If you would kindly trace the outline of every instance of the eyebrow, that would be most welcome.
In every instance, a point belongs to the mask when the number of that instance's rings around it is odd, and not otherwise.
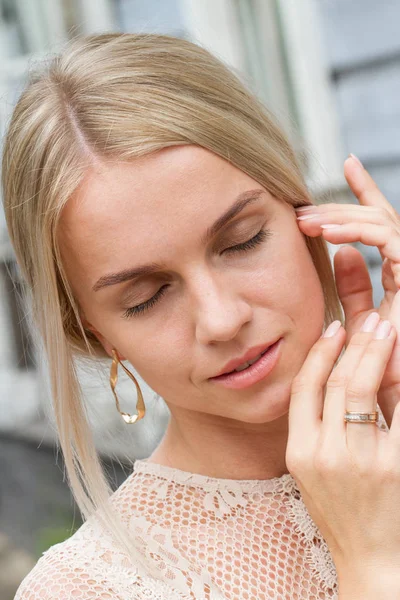
[[[227,211],[218,218],[206,231],[201,239],[201,243],[205,245],[227,224],[247,206],[257,201],[265,191],[262,189],[253,189],[241,193]],[[152,263],[106,275],[99,278],[92,288],[94,292],[106,287],[155,273],[164,269],[165,265],[158,263]]]

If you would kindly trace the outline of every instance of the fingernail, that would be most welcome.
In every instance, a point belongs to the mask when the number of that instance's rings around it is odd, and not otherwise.
[[[366,332],[372,332],[378,324],[380,320],[380,314],[376,312],[372,312],[366,319],[362,327],[361,326],[361,331]]]
[[[323,229],[330,229],[340,227],[342,226],[339,224],[323,224],[319,226]]]
[[[359,165],[360,166],[362,167],[360,168],[364,168],[364,167],[362,163],[358,157],[352,153],[351,152],[349,156],[353,158]]]
[[[309,214],[305,215],[299,216],[298,215],[297,220],[305,220],[315,218],[319,215],[316,214]]]
[[[306,212],[312,210],[313,210],[317,207],[311,206],[308,206],[304,207],[299,207],[294,209],[298,212]]]
[[[335,320],[330,324],[326,330],[323,335],[323,337],[333,337],[339,330],[341,326],[341,322],[339,320]]]
[[[391,329],[391,324],[389,321],[385,320],[381,321],[374,334],[374,339],[385,339],[389,337]]]

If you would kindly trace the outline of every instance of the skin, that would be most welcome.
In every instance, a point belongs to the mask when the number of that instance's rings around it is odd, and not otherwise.
[[[335,279],[338,293],[345,315],[346,345],[370,313],[375,310],[373,303],[373,290],[367,264],[361,252],[347,244],[358,242],[371,246],[376,246],[382,258],[381,280],[384,294],[377,311],[382,319],[389,319],[396,330],[397,337],[377,394],[377,400],[387,424],[390,428],[394,411],[400,397],[400,215],[385,197],[368,171],[355,155],[350,155],[344,163],[344,174],[350,188],[360,205],[328,203],[313,207],[308,211],[298,213],[299,227],[308,236],[313,237],[321,235],[331,244],[344,244],[336,253],[334,257]],[[323,229],[323,225],[330,225],[328,229]],[[306,215],[313,218],[303,219]]]
[[[95,333],[109,355],[115,347],[121,359],[128,361],[153,390],[163,397],[172,413],[164,438],[148,460],[154,462],[214,477],[237,479],[267,479],[288,473],[285,456],[288,434],[288,415],[291,383],[323,329],[324,299],[320,282],[292,207],[275,198],[256,181],[218,156],[202,148],[191,145],[172,147],[128,163],[98,163],[87,174],[83,182],[62,212],[58,236],[63,262],[74,294],[80,306],[84,325]],[[226,390],[207,379],[221,371],[227,362],[254,346],[274,341],[283,336],[280,361],[265,380],[243,390]],[[210,225],[231,206],[242,191],[264,190],[258,201],[249,205],[205,246],[200,239]],[[101,276],[152,262],[165,262],[165,271],[141,280],[124,282],[93,291],[92,287]],[[170,284],[156,304],[144,313],[124,318],[125,309],[149,300],[164,284]],[[250,250],[227,253],[226,249],[251,239],[263,226],[271,232],[266,240]]]

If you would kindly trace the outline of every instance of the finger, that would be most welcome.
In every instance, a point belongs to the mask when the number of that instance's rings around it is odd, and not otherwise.
[[[372,336],[366,344],[366,350],[350,381],[346,391],[346,400],[345,411],[368,413],[376,411],[377,403],[377,394],[387,364],[391,355],[396,337],[396,330],[391,325],[390,321],[382,320]],[[361,451],[373,450],[377,440],[377,429],[375,425],[360,423],[346,423],[347,448],[356,456]]]
[[[392,326],[396,329],[398,335],[398,339],[396,339],[396,345],[395,349],[397,350],[396,361],[390,361],[390,366],[392,370],[391,376],[391,383],[400,382],[400,289],[394,294],[387,318],[391,322]]]
[[[345,317],[345,327],[348,340],[352,335],[359,326],[359,318],[366,318],[368,311],[374,310],[373,297],[373,288],[367,265],[361,252],[351,245],[345,245],[338,249],[333,258],[337,292],[342,305]],[[385,294],[380,304],[379,311],[381,318],[389,319],[394,324],[389,314],[395,295],[398,291],[393,276],[390,259],[384,259],[382,266],[381,282]],[[400,313],[397,319],[400,327]]]
[[[348,336],[353,334],[352,328],[357,326],[356,317],[369,310],[373,309],[373,289],[367,265],[361,252],[351,245],[344,245],[335,252],[334,257],[334,265],[336,284],[340,300],[342,304],[345,315],[345,326]],[[394,295],[399,289],[396,285],[393,275],[392,268],[393,261],[385,258],[382,265],[382,271],[381,280],[385,295],[379,310],[381,318],[388,318],[389,311]]]
[[[333,211],[349,212],[356,213],[361,210],[365,214],[369,215],[369,216],[373,215],[378,211],[382,212],[380,209],[372,206],[365,207],[360,205],[356,203],[323,203],[321,204],[310,205],[299,207],[295,207],[296,215],[299,216],[306,216],[314,214],[324,214],[324,215]]]
[[[397,216],[397,214],[395,210],[380,190],[374,180],[366,169],[359,165],[357,161],[350,157],[348,157],[344,163],[344,174],[350,188],[362,206],[372,206],[384,208],[389,211],[392,215]]]
[[[381,280],[383,288],[386,292],[390,292],[394,294],[398,293],[398,288],[394,281],[392,267],[392,262],[387,258],[385,258],[382,265],[382,271]]]
[[[397,335],[393,350],[385,371],[377,396],[378,402],[386,422],[390,426],[392,419],[394,410],[400,398],[400,289],[394,296],[387,318],[391,322],[392,326],[396,329]]]
[[[393,455],[398,458],[396,460],[397,464],[398,464],[400,453],[400,398],[395,406],[390,424],[390,428],[388,434],[388,441],[389,447],[393,449]]]
[[[307,235],[318,234],[320,230],[326,228],[330,229],[334,226],[356,223],[368,225],[378,225],[389,228],[392,234],[400,236],[400,217],[394,218],[385,210],[374,208],[356,206],[354,210],[348,210],[347,205],[343,207],[330,210],[319,210],[304,214],[297,214],[296,219],[300,227]]]
[[[400,288],[400,237],[399,233],[389,226],[362,223],[348,223],[332,228],[323,229],[322,232],[325,239],[331,243],[338,244],[354,242],[358,241],[366,245],[377,247],[381,255],[382,259],[387,258],[392,261],[391,267],[396,285]]]
[[[374,309],[373,298],[373,289],[367,265],[361,252],[352,246],[342,246],[335,254],[333,258],[336,284],[339,298],[344,310],[345,318],[345,327],[348,340],[359,326],[357,322],[361,315],[364,319],[368,316],[366,312]]]
[[[381,318],[391,320],[393,326],[394,324],[390,317],[391,309],[396,295],[399,290],[394,280],[392,268],[392,261],[386,258],[383,262],[381,270],[381,281],[384,292],[382,299],[379,306],[379,311]],[[400,315],[398,315],[396,319],[396,323],[399,324],[399,319]]]
[[[387,211],[377,207],[369,207],[345,204],[341,205],[337,204],[321,205],[312,209],[308,209],[304,211],[296,211],[296,219],[302,224],[310,224],[316,222],[327,223],[329,222],[342,224],[348,222],[362,222],[386,225],[394,225],[399,221],[399,217],[394,218]]]
[[[345,330],[340,326],[335,335],[331,337],[321,337],[311,349],[299,372],[292,382],[288,421],[290,446],[295,449],[303,447],[306,439],[311,443],[318,436],[321,424],[323,404],[323,390],[327,380],[342,349],[345,341]],[[335,325],[340,325],[340,321],[334,321],[327,329],[324,335],[330,333]]]
[[[346,390],[366,350],[369,341],[373,336],[374,332],[380,321],[380,317],[377,312],[373,312],[365,318],[360,329],[351,336],[348,345],[339,362],[333,370],[327,382],[327,387],[323,411],[323,423],[322,427],[325,438],[340,439],[345,433],[345,424],[343,418],[346,405]]]

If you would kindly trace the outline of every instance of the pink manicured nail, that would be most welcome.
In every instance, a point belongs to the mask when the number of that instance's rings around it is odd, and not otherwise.
[[[299,216],[298,215],[297,220],[305,220],[315,218],[320,215],[316,214],[308,214],[306,215]]]
[[[341,326],[341,322],[339,320],[335,320],[330,324],[326,330],[323,335],[323,337],[333,337],[339,330]]]
[[[301,213],[304,212],[315,210],[316,207],[312,206],[306,206],[308,207],[303,207],[295,208],[296,211]]]
[[[363,332],[370,332],[374,331],[380,320],[380,314],[376,312],[372,312],[366,319],[364,323],[361,328],[362,333]]]
[[[379,323],[379,325],[374,334],[374,339],[385,339],[389,337],[391,329],[391,324],[388,320],[384,320]]]
[[[350,153],[350,156],[358,163],[361,168],[365,168],[364,167],[362,163],[358,157],[352,153]]]

